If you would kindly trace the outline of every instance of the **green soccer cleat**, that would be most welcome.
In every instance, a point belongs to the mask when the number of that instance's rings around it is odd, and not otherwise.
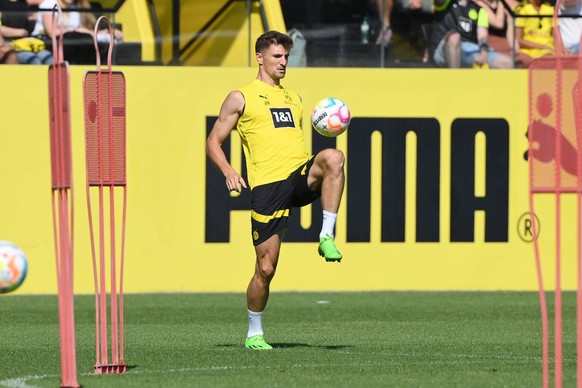
[[[338,250],[335,245],[333,236],[327,234],[326,236],[320,239],[318,250],[319,255],[325,258],[326,262],[340,262],[343,256]]]
[[[267,343],[265,341],[263,335],[257,335],[250,337],[245,340],[245,346],[247,349],[260,350],[268,350],[273,349],[273,347]]]

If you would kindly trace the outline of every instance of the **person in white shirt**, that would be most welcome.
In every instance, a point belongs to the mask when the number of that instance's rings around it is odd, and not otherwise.
[[[560,33],[565,51],[570,54],[575,54],[579,52],[579,45],[582,32],[582,17],[565,17],[575,15],[582,16],[582,0],[564,0],[559,9],[559,15],[565,15],[564,17],[560,17],[559,20]]]
[[[88,0],[44,0],[39,6],[40,11],[38,15],[36,24],[31,36],[37,36],[45,35],[52,38],[54,32],[53,27],[53,10],[58,1],[61,9],[87,9],[91,8]],[[83,33],[93,36],[96,19],[94,14],[90,12],[63,12],[62,20],[64,29],[64,33],[72,32]],[[98,41],[109,41],[109,35],[107,30],[98,31]],[[123,40],[123,34],[119,29],[114,29],[114,38],[118,40]]]

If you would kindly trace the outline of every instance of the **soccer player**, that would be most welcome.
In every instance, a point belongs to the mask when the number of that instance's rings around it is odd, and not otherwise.
[[[344,154],[337,149],[326,149],[311,157],[306,151],[301,124],[303,110],[301,98],[294,92],[284,88],[279,81],[285,77],[289,54],[294,42],[288,35],[275,31],[269,31],[258,37],[255,46],[258,74],[251,83],[229,93],[222,104],[218,118],[207,139],[206,148],[208,156],[224,176],[227,190],[240,192],[247,187],[247,183],[228,161],[221,146],[235,127],[241,137],[246,159],[248,181],[251,192],[251,233],[256,255],[255,271],[247,290],[247,302],[249,326],[245,347],[251,349],[273,349],[263,338],[262,315],[268,301],[270,284],[276,271],[281,245],[292,208],[304,206],[321,197],[323,212],[323,219],[318,252],[328,262],[341,262],[342,255],[335,246],[333,232],[344,187]]]

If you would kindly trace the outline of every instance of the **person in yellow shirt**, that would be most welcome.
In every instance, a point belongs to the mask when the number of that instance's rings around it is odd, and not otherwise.
[[[209,158],[225,177],[226,189],[239,192],[247,188],[247,183],[228,161],[221,146],[235,127],[241,138],[246,160],[248,181],[251,192],[251,233],[256,256],[255,272],[247,288],[247,302],[249,326],[245,347],[251,349],[262,350],[273,349],[263,338],[262,317],[269,295],[269,287],[276,270],[282,241],[292,208],[304,206],[321,197],[323,212],[323,221],[318,252],[326,261],[341,262],[342,255],[335,246],[333,231],[344,187],[344,154],[336,149],[324,149],[313,157],[306,152],[301,124],[303,109],[301,98],[294,92],[282,87],[280,80],[285,77],[289,55],[294,42],[288,35],[275,31],[269,31],[259,37],[255,43],[256,59],[259,66],[257,78],[249,84],[229,93],[220,109],[219,116],[207,138],[206,148]]]
[[[528,0],[530,1],[520,6],[516,10],[518,16],[515,22],[517,42],[519,46],[519,52],[516,59],[517,67],[527,68],[534,59],[547,55],[553,55],[555,51],[553,28],[553,23],[554,7],[540,0]],[[531,16],[529,17],[518,17],[520,16]]]

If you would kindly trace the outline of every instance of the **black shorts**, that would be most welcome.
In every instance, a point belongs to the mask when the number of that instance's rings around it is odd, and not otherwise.
[[[253,245],[259,245],[278,232],[286,227],[293,207],[301,207],[311,203],[316,199],[320,197],[320,192],[311,191],[308,187],[307,180],[310,169],[313,164],[314,159],[313,157],[307,162],[295,171],[285,180],[258,186],[254,188],[251,193],[251,222]]]

